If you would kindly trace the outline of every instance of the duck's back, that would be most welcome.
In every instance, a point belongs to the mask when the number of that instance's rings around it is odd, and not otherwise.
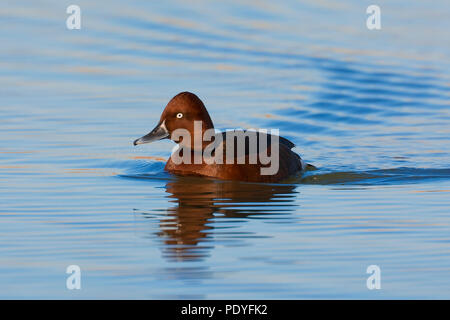
[[[256,144],[255,148],[251,148],[250,143],[251,139],[244,139],[245,143],[245,152],[240,162],[244,163],[238,163],[238,138],[234,138],[240,134],[250,133],[247,131],[233,131],[234,136],[226,132],[222,133],[222,143],[223,159],[222,163],[205,164],[204,162],[200,164],[188,163],[175,164],[171,157],[167,163],[165,169],[169,172],[181,175],[196,175],[228,180],[235,180],[253,182],[278,182],[287,178],[305,169],[301,157],[291,150],[295,145],[290,141],[284,138],[263,133],[255,132],[257,138],[251,142]],[[278,145],[278,158],[276,161],[276,155],[272,155],[272,150],[276,151],[276,146],[271,144],[273,137]],[[227,147],[234,152],[232,161],[227,161]],[[264,149],[260,149],[260,139],[267,139]],[[261,161],[260,155],[264,155],[267,157],[266,161]],[[267,171],[266,174],[261,173],[263,168]],[[276,165],[278,159],[278,169]],[[268,159],[272,162],[267,163]],[[221,149],[216,148],[216,151]]]

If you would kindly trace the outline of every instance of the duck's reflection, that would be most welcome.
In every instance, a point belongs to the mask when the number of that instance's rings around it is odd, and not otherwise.
[[[175,205],[167,209],[164,215],[158,215],[159,221],[159,229],[158,234],[162,240],[163,255],[170,260],[196,260],[208,257],[216,241],[222,241],[226,243],[227,236],[233,235],[233,239],[228,238],[230,242],[238,240],[241,233],[229,231],[252,216],[256,218],[279,219],[287,218],[294,209],[295,185],[269,184],[255,184],[225,181],[221,181],[192,177],[177,177],[166,184],[166,191],[170,200]],[[235,218],[227,221],[226,227],[221,227],[219,222],[225,222],[224,218]],[[245,237],[249,237],[248,232]]]

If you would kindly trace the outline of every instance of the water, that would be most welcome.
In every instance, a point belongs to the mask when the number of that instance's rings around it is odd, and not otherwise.
[[[65,26],[67,3],[58,1],[3,1],[0,7],[1,29],[0,82],[0,298],[169,298],[246,298],[296,299],[308,298],[450,298],[450,48],[448,2],[419,3],[378,1],[382,11],[382,30],[370,32],[365,26],[365,10],[371,2],[354,0],[339,4],[331,1],[233,1],[225,3],[208,1],[159,3],[134,1],[76,2],[82,9],[82,30],[68,31]],[[173,145],[169,140],[133,148],[132,142],[153,128],[169,98],[186,89],[202,97],[217,128],[275,128],[297,145],[296,152],[320,169],[281,184],[253,184],[171,176],[162,170]],[[75,263],[82,269],[82,290],[66,290],[66,267]],[[367,266],[378,265],[381,270],[381,290],[367,290]]]

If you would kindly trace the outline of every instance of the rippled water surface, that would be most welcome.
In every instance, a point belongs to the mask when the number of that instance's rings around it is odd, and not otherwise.
[[[448,1],[419,2],[381,1],[382,30],[370,31],[365,27],[367,1],[260,1],[196,2],[94,1],[77,1],[82,11],[82,30],[66,30],[67,4],[63,1],[2,1],[0,8],[0,205],[0,298],[210,298],[255,298],[278,299],[321,298],[450,298],[450,31]],[[171,176],[162,169],[173,145],[169,140],[133,148],[132,141],[153,128],[169,98],[184,90],[195,92],[205,103],[217,128],[276,128],[298,146],[294,150],[319,169],[281,184],[256,184]],[[66,290],[66,269],[68,265],[79,265],[82,272],[82,290]],[[367,290],[367,266],[376,264],[381,270],[381,290]]]

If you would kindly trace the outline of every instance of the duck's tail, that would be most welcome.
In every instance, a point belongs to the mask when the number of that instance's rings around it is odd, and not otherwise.
[[[314,171],[319,169],[313,165],[309,164],[306,164],[306,166],[305,170],[308,171]]]

